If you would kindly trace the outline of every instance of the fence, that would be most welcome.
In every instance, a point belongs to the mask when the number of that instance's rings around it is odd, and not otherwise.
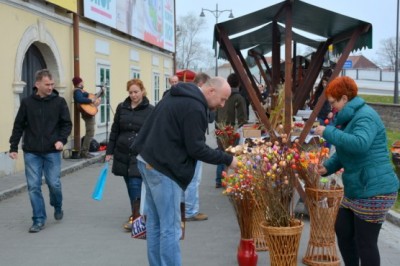
[[[396,72],[392,71],[377,69],[343,69],[341,75],[344,76],[348,76],[356,80],[370,80],[388,82],[394,82],[395,78],[395,73]]]

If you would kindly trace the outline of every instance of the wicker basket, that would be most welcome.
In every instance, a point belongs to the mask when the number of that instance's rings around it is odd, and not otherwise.
[[[340,259],[337,253],[336,246],[336,241],[334,227],[338,210],[343,196],[343,188],[338,188],[333,190],[329,190],[306,188],[306,201],[310,217],[310,237],[306,253],[303,259],[303,263],[307,265],[325,265],[340,266]]]
[[[252,232],[255,246],[257,251],[267,251],[268,249],[264,235],[263,229],[260,226],[261,223],[265,221],[265,217],[264,213],[265,211],[260,208],[256,208],[254,212],[253,213],[253,217]]]
[[[297,260],[298,251],[302,232],[304,225],[304,223],[299,220],[294,220],[293,226],[287,227],[274,227],[268,226],[266,222],[262,222],[260,225],[263,229],[265,238],[269,249],[270,259],[270,265],[275,266],[294,266],[298,265]]]

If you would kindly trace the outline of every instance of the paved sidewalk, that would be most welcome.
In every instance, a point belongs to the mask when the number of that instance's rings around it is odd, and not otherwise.
[[[24,191],[26,191],[27,187],[25,175],[24,171],[20,171],[15,174],[2,177],[0,177],[0,202],[3,200],[13,196]],[[76,171],[94,163],[104,160],[104,152],[98,152],[93,154],[97,155],[90,159],[62,159],[61,174],[62,177],[66,175]]]
[[[0,253],[7,265],[36,265],[27,263],[36,253],[37,257],[47,256],[48,262],[41,265],[113,265],[133,265],[146,265],[145,242],[130,239],[122,231],[120,225],[126,218],[126,193],[123,183],[119,178],[112,175],[108,179],[106,195],[102,202],[94,202],[87,194],[91,192],[97,176],[103,164],[104,153],[99,153],[96,157],[89,159],[63,159],[62,164],[63,188],[66,194],[66,218],[62,226],[50,218],[45,230],[38,234],[36,238],[26,232],[30,224],[25,217],[30,208],[28,198],[16,196],[27,190],[25,177],[23,172],[10,176],[0,178],[0,207],[1,215],[0,230],[7,241],[0,245]],[[225,196],[221,194],[222,190],[214,188],[215,166],[204,164],[202,181],[200,188],[200,211],[204,212],[209,215],[209,220],[202,222],[187,222],[186,239],[182,243],[182,255],[183,265],[236,265],[236,251],[239,240],[239,234],[238,227],[233,210]],[[398,265],[398,260],[400,236],[400,216],[392,211],[387,219],[398,226],[385,222],[379,238],[382,264],[386,266]],[[305,253],[309,236],[309,220],[304,218],[305,225],[302,236],[299,252],[298,265],[302,265],[301,258]],[[258,252],[258,265],[269,265],[269,252]],[[19,249],[12,248],[23,244],[23,249],[28,252],[26,256],[21,256]],[[42,186],[45,194],[48,187]],[[112,247],[112,252],[107,251],[108,247]],[[25,245],[20,242],[28,241]],[[48,241],[44,243],[40,239]],[[59,241],[62,236],[63,241]]]

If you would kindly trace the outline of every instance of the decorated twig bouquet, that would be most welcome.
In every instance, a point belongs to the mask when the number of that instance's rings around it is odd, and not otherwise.
[[[256,201],[255,203],[254,192],[255,184],[252,176],[247,173],[246,165],[239,161],[237,168],[234,173],[228,174],[225,171],[223,174],[224,179],[223,181],[223,185],[226,189],[224,190],[224,194],[228,196],[231,203],[234,208],[236,215],[242,238],[248,239],[252,238],[252,233],[251,228],[253,216],[253,210],[254,212]]]
[[[240,162],[238,169],[225,175],[223,183],[226,187],[226,193],[232,198],[243,201],[248,198],[246,208],[239,216],[242,218],[246,211],[256,208],[262,209],[267,223],[272,226],[289,226],[294,218],[294,208],[293,195],[295,187],[298,178],[304,182],[306,188],[314,188],[331,189],[338,186],[336,180],[320,176],[316,170],[318,166],[324,162],[329,156],[329,148],[327,148],[325,140],[321,138],[316,142],[306,146],[302,145],[296,140],[290,142],[290,135],[283,133],[283,128],[281,124],[277,129],[278,138],[272,140],[266,139],[255,139],[247,140],[244,144],[233,147],[232,146],[225,149],[230,153],[235,154]],[[247,206],[252,203],[254,206]],[[238,212],[238,207],[234,207]]]
[[[229,149],[228,148],[236,145],[240,138],[240,134],[238,133],[236,128],[234,126],[225,124],[226,123],[217,123],[215,131],[215,135],[217,139],[218,147],[223,150]]]
[[[296,164],[296,176],[304,182],[306,188],[321,189],[334,189],[339,187],[336,178],[335,180],[336,175],[328,177],[323,177],[318,174],[317,171],[318,166],[323,164],[324,161],[329,157],[330,149],[327,147],[326,142],[323,138],[319,138],[319,140],[310,146],[305,148],[304,146],[300,148],[299,144],[295,142],[295,146],[299,147],[300,153],[300,157]]]
[[[260,139],[253,140],[245,144],[229,149],[230,152],[236,154],[241,163],[240,170],[236,170],[234,174],[228,175],[228,180],[235,178],[251,180],[252,188],[252,194],[255,199],[254,204],[263,209],[267,223],[276,226],[289,226],[293,216],[291,212],[290,204],[293,194],[294,189],[293,180],[295,173],[296,162],[300,157],[296,149],[289,147],[286,135],[282,134],[282,138],[273,142]],[[229,190],[229,182],[226,189]]]

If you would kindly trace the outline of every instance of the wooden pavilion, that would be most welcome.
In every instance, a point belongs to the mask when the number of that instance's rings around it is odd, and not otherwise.
[[[241,50],[248,50],[248,54],[258,66],[264,82],[272,88],[272,92],[276,91],[281,78],[280,64],[281,54],[281,46],[284,45],[284,56],[285,60],[284,80],[285,132],[289,133],[291,128],[292,114],[296,114],[299,109],[303,106],[314,86],[322,67],[329,46],[333,45],[333,53],[340,56],[334,68],[329,81],[338,76],[350,52],[365,48],[372,48],[372,27],[370,23],[343,15],[297,0],[286,0],[274,5],[243,16],[224,22],[215,25],[214,37],[220,45],[220,57],[228,60],[239,77],[243,86],[247,91],[252,107],[262,124],[271,132],[271,124],[261,105],[261,96],[257,87],[256,82],[249,69],[249,60],[242,55]],[[300,68],[292,67],[299,65],[295,47],[298,42],[316,49],[306,73],[299,75]],[[304,141],[311,128],[313,123],[325,100],[326,95],[322,94],[300,136],[300,143]],[[272,66],[267,65],[264,55],[272,51]],[[317,37],[310,38],[296,32],[303,32]],[[264,69],[260,62],[264,63]],[[271,79],[267,78],[267,72]]]

